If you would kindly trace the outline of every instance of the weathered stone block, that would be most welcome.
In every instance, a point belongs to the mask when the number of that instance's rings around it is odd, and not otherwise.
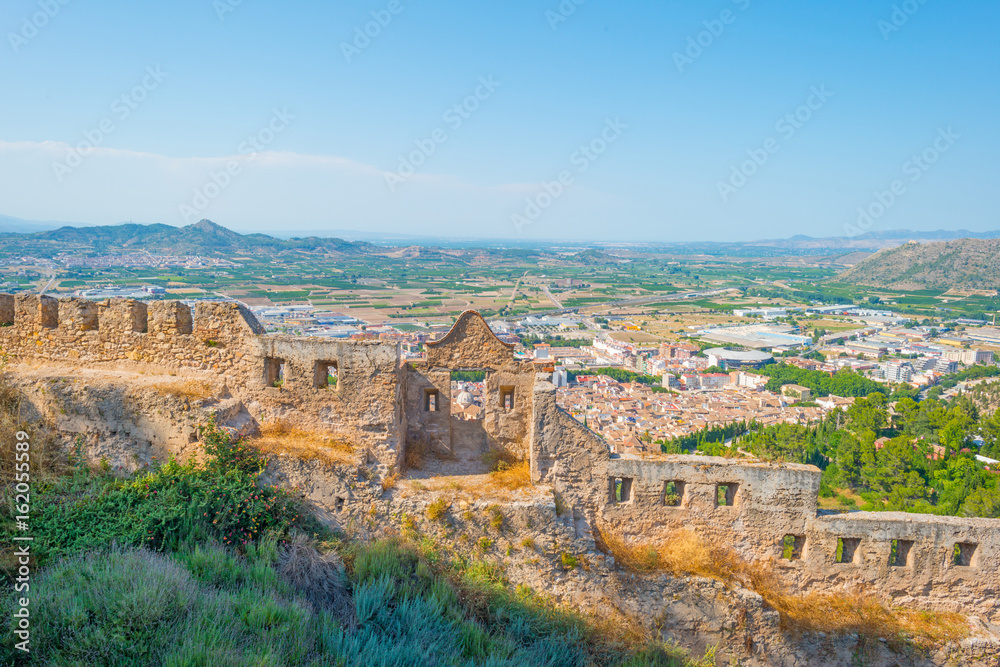
[[[56,328],[58,324],[58,302],[52,297],[22,294],[18,294],[15,298],[15,326],[36,330],[42,328]]]
[[[118,334],[129,333],[148,333],[148,307],[146,303],[132,299],[111,299],[100,314],[101,322],[101,329]]]
[[[98,311],[99,307],[97,303],[89,300],[76,298],[69,298],[58,301],[58,313],[60,324],[63,328],[72,331],[96,331],[99,327]]]
[[[192,321],[191,308],[178,301],[156,301],[149,305],[149,316],[148,329],[150,334],[158,335],[163,334],[168,336],[180,334],[192,334]]]

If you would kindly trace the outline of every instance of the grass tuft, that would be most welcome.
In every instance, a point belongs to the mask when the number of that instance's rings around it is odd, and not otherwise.
[[[511,464],[501,461],[496,469],[490,473],[490,481],[493,486],[511,491],[515,491],[519,489],[531,486],[530,471],[530,466],[528,461],[521,461]]]
[[[184,380],[180,379],[176,380],[158,382],[150,385],[159,392],[179,398],[185,398],[191,400],[202,400],[210,398],[215,395],[215,391],[207,382],[191,379]]]
[[[434,521],[442,521],[445,517],[450,505],[446,499],[442,497],[440,497],[429,504],[426,512],[428,518]]]
[[[297,427],[286,420],[278,420],[262,425],[260,436],[250,440],[251,444],[264,453],[275,455],[284,454],[303,460],[317,460],[325,464],[353,464],[358,462],[358,457],[352,444],[324,432]]]

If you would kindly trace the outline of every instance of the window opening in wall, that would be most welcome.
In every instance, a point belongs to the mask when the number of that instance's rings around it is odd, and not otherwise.
[[[315,365],[314,374],[314,387],[321,388],[337,389],[338,383],[338,374],[339,370],[337,361],[317,361]]]
[[[859,545],[861,541],[860,538],[838,538],[836,557],[836,563],[854,563],[857,555]]]
[[[439,392],[435,389],[425,389],[424,398],[424,411],[429,412],[437,412],[439,408],[439,398],[440,400]]]
[[[801,559],[804,550],[805,540],[805,536],[793,535],[785,535],[782,542],[782,558],[789,561]]]
[[[661,496],[662,504],[671,507],[679,507],[683,505],[685,487],[685,483],[681,481],[666,481],[664,484]]]
[[[500,403],[503,410],[508,411],[513,410],[514,406],[514,386],[504,386],[500,388],[500,393],[501,399]]]
[[[717,484],[716,502],[718,506],[722,506],[731,507],[735,505],[737,493],[739,486],[740,485],[736,483]]]
[[[467,421],[476,421],[483,420],[485,416],[486,371],[454,371],[450,373],[451,409],[451,417],[458,420]]]
[[[953,552],[953,565],[963,567],[968,567],[972,566],[974,558],[978,545],[974,543],[956,543]]]
[[[285,360],[274,358],[265,358],[265,386],[279,388],[283,387],[285,380]]]
[[[612,502],[619,504],[629,503],[631,499],[632,484],[633,480],[630,478],[612,478],[610,486],[611,498]]]
[[[889,560],[890,566],[897,567],[906,567],[909,563],[909,555],[914,542],[912,541],[895,539],[891,541],[890,559]]]

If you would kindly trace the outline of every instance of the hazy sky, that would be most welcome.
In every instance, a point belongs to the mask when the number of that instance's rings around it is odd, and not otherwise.
[[[1000,4],[983,0],[708,1],[560,0],[369,0],[347,3],[186,0],[158,3],[68,0],[9,0],[0,23],[0,213],[22,218],[108,224],[128,220],[179,225],[206,217],[234,229],[280,232],[346,229],[464,236],[646,240],[738,240],[806,234],[825,237],[887,228],[996,230],[1000,143]]]

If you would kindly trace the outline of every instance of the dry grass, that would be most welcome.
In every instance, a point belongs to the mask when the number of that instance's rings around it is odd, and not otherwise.
[[[746,587],[762,596],[767,604],[780,613],[783,625],[787,630],[835,633],[853,633],[871,640],[883,638],[897,644],[911,642],[924,646],[934,646],[968,637],[970,625],[961,615],[947,612],[925,612],[889,607],[876,597],[866,593],[842,594],[815,593],[800,595],[789,593],[772,567],[765,563],[748,563],[730,548],[710,543],[690,530],[677,531],[661,544],[627,541],[611,531],[598,529],[599,537],[605,547],[625,569],[639,574],[666,571],[678,576],[703,576]]]
[[[439,497],[428,506],[426,512],[428,518],[433,521],[442,521],[445,517],[447,512],[450,507],[450,503],[446,499]]]
[[[514,491],[531,485],[530,470],[530,465],[528,461],[522,461],[511,464],[501,461],[498,465],[497,469],[490,473],[490,482],[493,486],[511,491]]]
[[[390,474],[383,478],[381,484],[383,491],[387,491],[391,490],[396,487],[399,481],[400,477],[400,473],[397,471]]]
[[[297,427],[284,420],[265,423],[261,428],[261,435],[252,439],[251,443],[261,451],[268,454],[285,454],[304,460],[317,460],[326,464],[357,464],[358,458],[351,443],[335,438],[331,434]]]
[[[187,380],[180,379],[176,380],[157,382],[150,385],[153,389],[155,389],[162,393],[181,398],[185,398],[191,400],[200,400],[207,399],[215,395],[215,392],[211,385],[206,382],[190,379]]]
[[[277,563],[277,568],[282,577],[310,602],[318,610],[328,610],[343,624],[351,628],[357,627],[354,612],[354,605],[347,587],[347,581],[342,560],[335,551],[321,552],[317,550],[315,543],[302,534],[297,534],[279,549]]]

